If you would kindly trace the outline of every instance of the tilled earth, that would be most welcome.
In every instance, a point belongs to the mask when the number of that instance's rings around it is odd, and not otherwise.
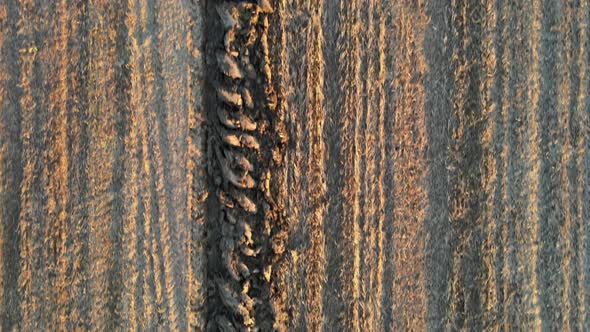
[[[589,2],[582,0],[478,0],[474,1],[314,0],[166,0],[87,1],[0,0],[0,331],[141,330],[223,331],[578,330],[590,330],[590,193]]]

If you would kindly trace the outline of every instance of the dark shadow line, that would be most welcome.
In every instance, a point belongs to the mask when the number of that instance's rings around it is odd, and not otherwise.
[[[20,66],[16,65],[18,61],[18,51],[22,46],[22,42],[17,36],[17,30],[16,21],[19,16],[18,4],[13,0],[6,1],[8,19],[0,24],[4,25],[8,28],[3,33],[6,37],[2,51],[3,61],[7,62],[7,73],[10,78],[6,83],[7,88],[6,93],[8,101],[12,108],[6,109],[1,104],[3,121],[11,121],[10,125],[5,127],[9,129],[9,152],[8,159],[5,164],[1,166],[4,170],[6,188],[2,219],[4,230],[3,246],[2,251],[6,257],[2,263],[4,272],[2,308],[0,313],[2,330],[10,332],[21,320],[20,306],[21,298],[18,291],[18,280],[21,272],[20,261],[20,244],[21,240],[18,226],[21,210],[20,186],[23,178],[21,127],[22,111],[19,103],[22,93],[22,89],[18,87],[21,77]]]

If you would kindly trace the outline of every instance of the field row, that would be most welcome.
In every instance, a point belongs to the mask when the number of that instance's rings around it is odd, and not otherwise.
[[[371,1],[281,0],[250,2],[134,0],[120,2],[8,0],[0,2],[0,330],[155,330],[192,330],[248,328],[321,331],[448,330],[583,330],[589,326],[590,191],[589,8],[585,1],[522,0]]]

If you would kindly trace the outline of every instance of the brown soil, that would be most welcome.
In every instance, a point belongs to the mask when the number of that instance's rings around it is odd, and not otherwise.
[[[323,331],[474,330],[585,330],[589,329],[590,109],[588,96],[590,7],[583,1],[525,0],[431,1],[221,0],[52,1],[0,0],[0,331],[72,330]]]

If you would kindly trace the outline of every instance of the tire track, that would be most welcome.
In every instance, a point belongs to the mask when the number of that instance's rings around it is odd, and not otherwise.
[[[157,127],[158,125],[155,119],[150,117],[158,111],[148,108],[147,116],[148,126],[151,132],[146,133],[146,139],[150,142],[148,151],[150,160],[153,164],[151,177],[155,181],[154,194],[155,199],[154,206],[154,221],[158,221],[154,224],[154,241],[157,242],[156,247],[160,247],[152,254],[156,257],[162,254],[160,266],[155,262],[154,267],[157,273],[162,273],[160,284],[162,295],[166,304],[165,317],[169,319],[168,323],[171,324],[168,328],[176,330],[177,318],[177,311],[174,291],[175,287],[173,268],[172,247],[170,230],[168,223],[170,220],[167,213],[168,200],[165,190],[165,185],[164,167],[162,159],[162,151],[158,145],[156,137],[160,137],[160,132]],[[162,323],[166,322],[164,317],[161,317]]]
[[[159,91],[156,83],[157,59],[154,53],[154,39],[156,35],[154,31],[155,18],[153,1],[141,0],[138,4],[138,13],[141,29],[142,42],[141,46],[142,58],[142,109],[140,113],[140,126],[142,150],[143,169],[145,180],[143,184],[143,199],[144,207],[143,214],[144,230],[148,244],[145,255],[148,261],[149,279],[145,280],[143,288],[145,293],[150,293],[154,294],[143,301],[155,301],[152,309],[148,307],[146,316],[152,312],[152,316],[147,327],[153,329],[166,327],[166,317],[170,314],[169,310],[170,306],[167,290],[165,264],[163,256],[165,249],[160,229],[160,223],[165,221],[165,207],[162,203],[162,184],[161,175],[162,169],[158,169],[155,159],[157,142],[155,113],[159,112],[159,99],[156,95]]]
[[[142,288],[142,293],[143,311],[140,317],[144,319],[146,329],[155,329],[163,323],[167,308],[165,302],[162,286],[163,282],[162,269],[159,254],[161,251],[161,247],[156,238],[158,210],[157,199],[153,199],[156,194],[155,173],[150,150],[152,146],[149,138],[148,125],[140,125],[140,136],[141,148],[140,157],[143,165],[141,174],[145,180],[142,182],[141,189],[142,194],[141,213],[141,220],[143,223],[143,230],[146,244],[144,244],[143,254],[146,264],[146,268]],[[147,121],[147,116],[143,110],[139,112],[143,123]]]
[[[394,330],[403,329],[404,326],[412,326],[419,330],[424,329],[426,316],[426,299],[424,279],[424,255],[423,226],[426,208],[426,193],[424,189],[424,156],[426,144],[424,108],[425,104],[423,80],[427,68],[422,49],[426,19],[423,4],[407,4],[396,7],[400,11],[395,15],[396,38],[402,46],[397,48],[395,78],[394,84],[398,98],[395,102],[396,111],[393,134],[394,150],[395,187],[393,195],[396,205],[393,212],[394,218],[393,240],[396,252],[394,259],[395,278],[392,296],[394,300],[393,314],[394,318]],[[402,48],[409,52],[401,53]]]
[[[153,280],[153,285],[148,281],[144,288],[151,288],[156,302],[153,320],[150,324],[154,328],[164,326],[168,328],[166,317],[170,317],[173,304],[168,292],[170,284],[169,274],[170,248],[166,224],[167,220],[163,173],[159,143],[159,131],[156,114],[162,111],[160,101],[160,90],[156,82],[159,69],[154,47],[156,34],[153,27],[155,20],[153,9],[153,4],[146,1],[140,1],[139,6],[140,25],[142,29],[142,105],[140,125],[145,182],[143,183],[144,195],[144,213],[143,218],[146,236],[150,243],[148,248],[150,273]]]
[[[425,78],[426,106],[425,116],[427,136],[430,147],[427,151],[428,165],[428,175],[426,181],[428,188],[428,199],[429,205],[426,211],[425,228],[425,268],[428,272],[425,279],[428,302],[427,317],[427,330],[442,330],[448,325],[448,296],[452,264],[452,260],[449,234],[451,227],[449,216],[449,185],[448,154],[450,141],[447,133],[448,121],[452,107],[451,100],[452,73],[451,68],[451,47],[449,40],[451,35],[450,18],[451,7],[449,2],[429,2],[426,9],[430,24],[426,27],[425,44],[432,45],[424,49],[429,69]]]
[[[20,86],[21,77],[20,66],[12,65],[17,63],[18,51],[21,47],[22,39],[17,34],[17,27],[16,23],[19,10],[18,4],[13,1],[5,1],[0,4],[0,127],[0,152],[2,156],[0,160],[0,222],[2,230],[0,241],[0,257],[3,273],[0,277],[1,296],[0,303],[0,328],[7,331],[12,329],[20,320],[20,303],[21,299],[18,290],[18,285],[20,272],[20,259],[19,250],[21,241],[19,229],[19,216],[21,205],[20,190],[19,186],[23,179],[23,162],[21,133],[22,111],[19,101],[22,93]]]
[[[169,112],[166,102],[166,93],[163,86],[162,65],[159,52],[157,48],[161,38],[157,23],[159,12],[154,2],[141,2],[142,26],[146,35],[146,39],[144,43],[144,80],[147,84],[144,97],[146,104],[145,120],[148,131],[144,137],[149,145],[149,150],[143,153],[148,153],[151,164],[151,178],[155,181],[153,189],[154,198],[152,212],[153,226],[152,250],[157,250],[152,255],[154,262],[154,271],[156,279],[156,290],[157,296],[162,298],[165,309],[159,319],[159,323],[168,323],[168,329],[177,330],[177,324],[183,325],[187,324],[180,321],[176,288],[175,272],[176,268],[173,257],[180,257],[171,240],[175,233],[177,220],[175,213],[171,213],[169,202],[173,200],[168,179],[169,174],[164,164],[170,155],[164,150],[168,148],[168,137],[165,122],[161,117]]]
[[[139,263],[139,271],[134,271],[132,308],[135,308],[134,313],[129,315],[134,319],[130,319],[132,328],[148,330],[156,328],[156,322],[161,321],[162,307],[161,293],[156,294],[156,279],[154,269],[154,259],[153,254],[156,250],[153,244],[152,233],[152,193],[153,189],[149,159],[147,151],[148,147],[146,143],[138,143],[146,141],[145,130],[141,127],[136,129],[138,132],[136,137],[137,151],[138,166],[137,173],[146,181],[140,181],[139,188],[137,189],[139,202],[136,210],[134,219],[137,221],[136,229],[137,235],[134,245],[136,247],[133,253]],[[137,114],[137,118],[141,120],[142,112]]]
[[[177,262],[185,260],[183,251],[186,232],[182,226],[186,224],[186,220],[176,215],[181,206],[178,198],[186,196],[184,187],[173,184],[186,182],[185,174],[178,167],[179,156],[185,156],[186,146],[181,149],[182,139],[181,133],[186,133],[186,116],[181,115],[187,110],[187,98],[185,89],[187,81],[186,71],[182,70],[187,61],[187,50],[179,46],[187,39],[184,9],[185,4],[163,5],[165,2],[148,3],[148,8],[155,8],[153,13],[150,11],[147,27],[151,34],[154,77],[155,101],[158,116],[153,128],[157,141],[154,149],[157,168],[156,186],[161,211],[159,226],[163,252],[165,288],[168,304],[168,318],[171,330],[177,330],[177,325],[186,326],[185,317],[178,312],[184,312],[185,295],[180,292],[186,288],[180,276],[187,274]],[[175,39],[175,31],[180,31],[180,40]],[[171,123],[175,131],[167,130]],[[159,24],[161,19],[164,24]]]
[[[184,209],[186,193],[186,187],[175,185],[179,183],[186,183],[186,174],[181,162],[186,156],[187,149],[186,144],[188,97],[187,91],[188,73],[186,69],[189,54],[185,44],[188,34],[186,22],[187,18],[187,1],[172,3],[165,1],[157,1],[154,22],[154,42],[156,61],[156,81],[161,110],[163,116],[158,118],[159,145],[162,174],[163,193],[166,198],[165,206],[166,210],[166,222],[162,223],[162,235],[165,242],[169,243],[171,253],[164,252],[167,292],[171,302],[169,310],[172,329],[188,325],[184,314],[186,303],[186,285],[184,277],[187,273],[185,266],[180,263],[186,261],[184,248],[186,247],[188,232],[186,215],[176,213]]]
[[[144,289],[149,289],[154,294],[152,298],[155,302],[154,306],[153,317],[149,324],[150,328],[165,328],[165,318],[169,313],[169,299],[167,295],[165,264],[163,257],[166,244],[162,242],[162,236],[160,230],[160,222],[165,221],[165,207],[161,203],[161,196],[162,188],[161,175],[162,169],[158,170],[155,158],[156,136],[155,132],[157,124],[154,113],[160,112],[156,81],[157,61],[154,44],[155,33],[153,25],[155,25],[154,2],[149,0],[140,0],[138,4],[138,14],[140,22],[142,41],[141,45],[142,59],[142,103],[140,132],[141,136],[143,168],[145,180],[143,184],[143,197],[144,209],[143,214],[144,230],[149,244],[146,255],[149,259],[148,267],[151,280],[144,281]]]

